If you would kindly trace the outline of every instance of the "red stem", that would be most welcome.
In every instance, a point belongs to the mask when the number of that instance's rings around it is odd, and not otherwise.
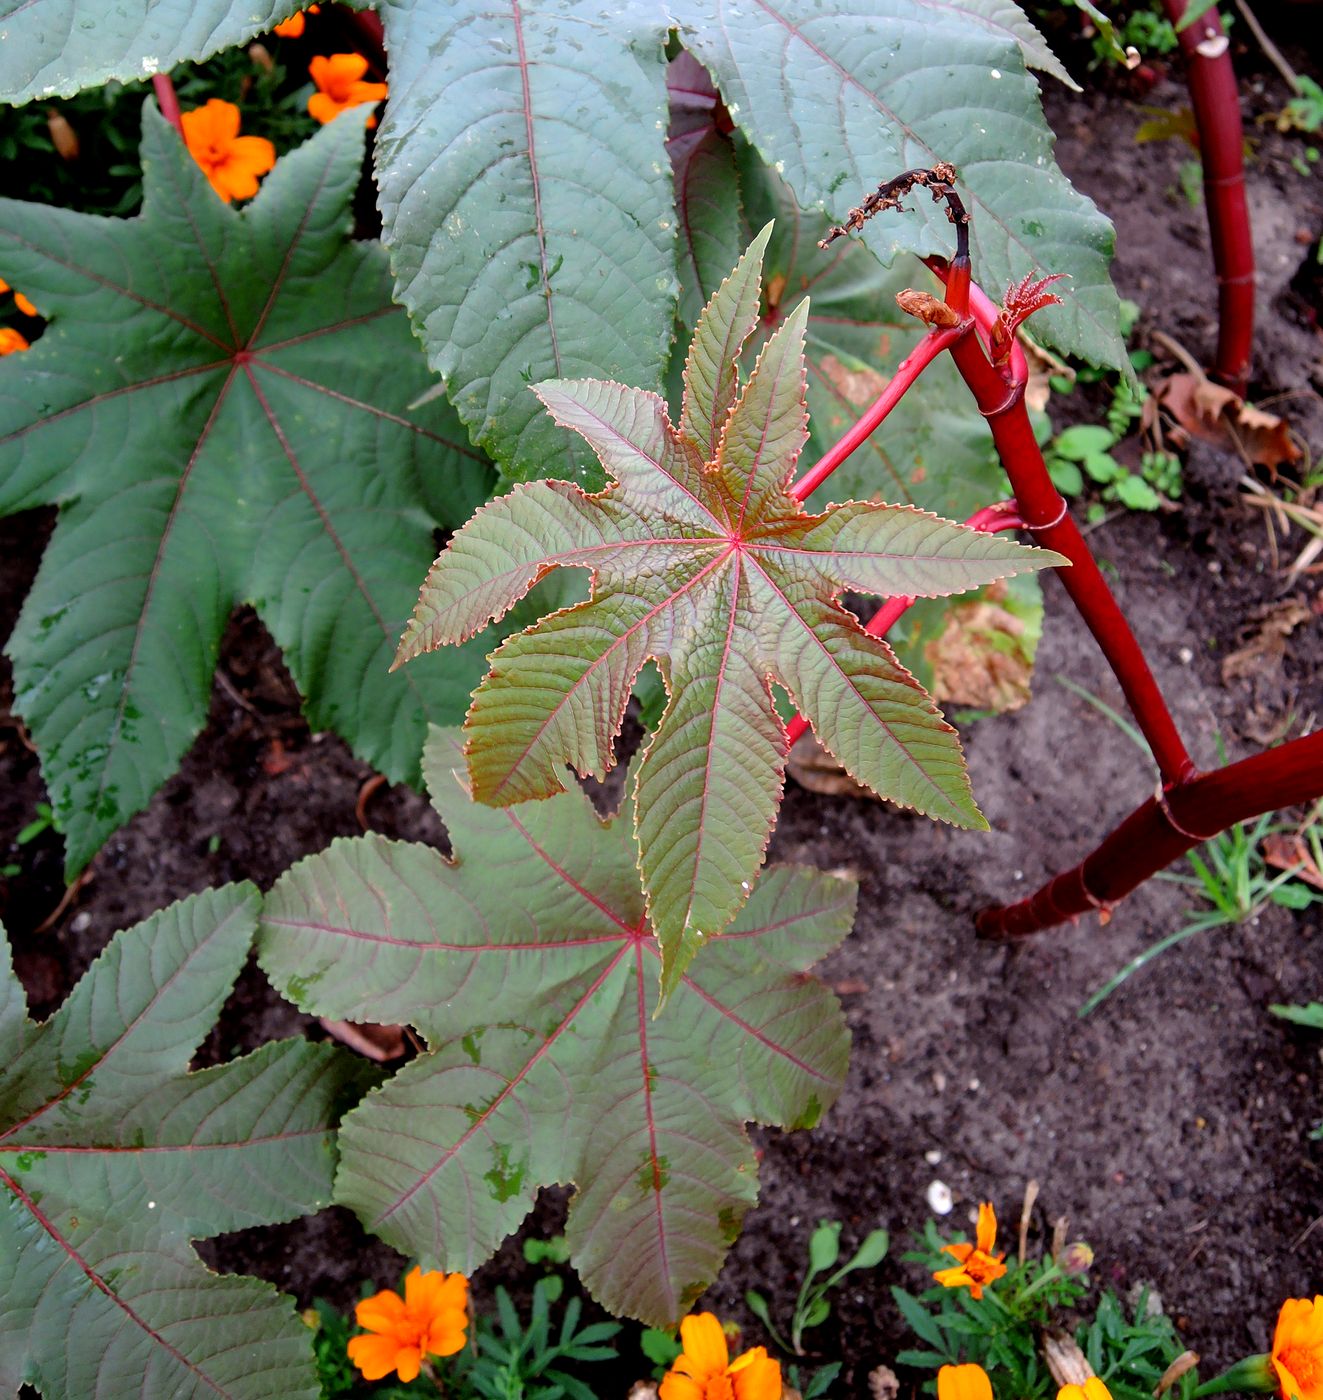
[[[1218,285],[1218,341],[1213,376],[1244,397],[1249,377],[1255,318],[1255,258],[1244,183],[1243,152],[1244,138],[1238,90],[1228,46],[1221,46],[1224,35],[1216,5],[1177,35],[1187,64],[1188,81],[1199,139],[1210,238]],[[1168,18],[1176,25],[1186,12],[1186,0],[1163,0]],[[1210,41],[1221,50],[1211,57],[1199,52],[1199,46]]]
[[[159,108],[163,117],[184,137],[179,102],[169,73],[158,73],[153,76],[152,81]]]
[[[1052,879],[1029,898],[1013,905],[980,911],[975,924],[981,936],[997,939],[1018,938],[1095,909],[1106,918],[1112,906],[1145,880],[1194,847],[1232,825],[1275,810],[1310,801],[1323,794],[1323,730],[1217,770],[1198,774],[1139,806],[1082,863]]]
[[[1191,776],[1195,770],[1141,649],[1049,475],[1024,404],[1024,381],[1008,384],[988,360],[975,337],[965,336],[952,349],[952,357],[986,418],[1021,512],[1036,543],[1066,556],[1072,564],[1058,575],[1102,650],[1153,753],[1164,782],[1170,784]]]
[[[876,430],[924,370],[941,352],[954,344],[965,331],[959,326],[947,330],[930,332],[902,362],[876,401],[845,435],[790,489],[790,495],[801,503]]]

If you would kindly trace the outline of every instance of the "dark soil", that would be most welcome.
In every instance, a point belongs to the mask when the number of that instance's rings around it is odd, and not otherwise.
[[[1319,1037],[1270,1016],[1268,1003],[1323,999],[1323,940],[1318,909],[1295,915],[1274,906],[1250,924],[1199,935],[1138,973],[1083,1022],[1075,1014],[1086,997],[1137,952],[1181,924],[1190,899],[1178,886],[1154,882],[1126,901],[1105,928],[1092,918],[1008,949],[975,941],[970,918],[981,905],[1019,895],[1085,852],[1153,787],[1150,769],[1126,736],[1055,679],[1062,674],[1117,708],[1120,693],[1053,579],[1033,702],[1025,711],[972,724],[965,733],[975,791],[994,829],[989,835],[957,832],[873,803],[821,798],[790,787],[771,858],[853,870],[862,883],[855,934],[821,971],[845,1004],[855,1046],[846,1091],[815,1132],[762,1132],[762,1198],[707,1302],[756,1329],[741,1299],[754,1286],[787,1309],[798,1282],[808,1232],[821,1216],[844,1220],[847,1243],[884,1224],[900,1243],[928,1216],[927,1187],[940,1179],[955,1193],[951,1227],[965,1228],[978,1200],[994,1199],[1011,1236],[1027,1181],[1039,1182],[1038,1237],[1061,1215],[1097,1250],[1096,1279],[1123,1292],[1149,1282],[1211,1368],[1266,1345],[1280,1300],[1318,1289],[1323,1265],[1323,1146],[1306,1135],[1322,1114]],[[294,860],[361,826],[394,835],[439,842],[444,834],[423,799],[408,790],[364,788],[371,776],[333,737],[310,734],[276,649],[251,612],[238,613],[226,639],[207,726],[176,778],[102,852],[64,906],[60,839],[49,831],[20,848],[12,842],[45,797],[36,761],[15,722],[0,720],[0,859],[22,869],[0,885],[0,907],[35,1014],[48,1015],[115,930],[192,891],[246,877],[266,888]],[[1263,515],[1242,502],[1240,461],[1209,447],[1192,452],[1182,509],[1158,517],[1123,515],[1091,536],[1199,764],[1217,764],[1219,735],[1232,759],[1313,721],[1323,712],[1323,596],[1316,573],[1286,588],[1268,550]],[[1063,166],[1119,223],[1118,287],[1160,328],[1206,359],[1215,331],[1205,218],[1179,195],[1177,145],[1133,146],[1139,111],[1123,94],[1056,94],[1049,104]],[[1288,163],[1299,143],[1264,130],[1249,181],[1264,274],[1256,395],[1273,394],[1318,455],[1323,449],[1314,282],[1298,277],[1323,230],[1318,188]],[[300,1297],[351,1304],[364,1280],[395,1283],[401,1261],[337,1209],[290,1226],[242,1232],[203,1251],[221,1269],[260,1273]],[[924,1283],[893,1254],[878,1272],[852,1280],[815,1345],[847,1362],[843,1394],[865,1394],[864,1374],[908,1343],[885,1285]],[[325,1033],[278,998],[250,967],[201,1055],[209,1063],[281,1035]],[[34,514],[0,523],[0,635],[7,635],[38,562],[50,521]],[[1286,598],[1303,601],[1313,613],[1249,679],[1223,684],[1221,665]],[[516,1246],[507,1244],[478,1285],[528,1276]],[[564,1193],[548,1194],[533,1227],[550,1233],[563,1215]],[[1168,82],[1142,98],[1151,105],[1180,105],[1184,91]],[[0,716],[8,711],[8,664],[0,664]],[[1287,560],[1304,542],[1298,533],[1279,547]]]

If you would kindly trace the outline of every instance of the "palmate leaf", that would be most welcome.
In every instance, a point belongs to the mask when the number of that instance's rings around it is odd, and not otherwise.
[[[843,591],[940,597],[1060,559],[905,508],[852,502],[809,516],[786,489],[807,432],[802,348],[807,300],[772,335],[742,387],[735,367],[760,314],[761,264],[770,229],[763,231],[701,316],[686,360],[684,405],[678,432],[657,396],[602,381],[544,382],[537,391],[554,416],[589,440],[615,485],[595,497],[563,481],[527,484],[482,509],[455,537],[430,571],[398,657],[461,641],[506,611],[542,575],[561,566],[592,570],[592,600],[554,614],[501,646],[465,720],[474,798],[500,806],[561,791],[566,764],[601,777],[614,763],[613,746],[633,680],[648,658],[657,661],[670,701],[636,776],[636,832],[649,915],[664,948],[664,994],[704,940],[722,929],[741,907],[766,846],[782,789],[786,745],[770,682],[781,683],[827,747],[857,780],[903,805],[965,826],[985,825],[973,801],[956,735],[884,643],[869,636],[836,600]]]
[[[0,275],[26,290],[53,322],[37,346],[0,364],[0,514],[58,502],[61,517],[10,645],[17,702],[37,745],[72,873],[171,774],[204,721],[222,628],[236,602],[252,601],[279,643],[316,728],[332,728],[393,780],[414,779],[428,719],[457,720],[481,671],[486,642],[404,681],[386,674],[393,645],[433,550],[433,525],[459,523],[490,488],[491,473],[444,401],[408,408],[432,383],[402,311],[391,304],[384,255],[377,245],[347,243],[349,204],[361,165],[364,112],[338,121],[280,162],[250,207],[239,213],[219,202],[178,138],[149,104],[144,115],[144,210],[138,219],[114,220],[0,200]],[[437,523],[422,502],[447,499],[453,514]]]
[[[359,1072],[351,1056],[302,1041],[277,1042],[223,1066],[187,1074],[189,1059],[212,1024],[250,949],[260,899],[254,886],[236,885],[190,897],[116,936],[50,1021],[30,1023],[0,930],[0,1298],[0,1390],[10,1396],[26,1381],[51,1400],[153,1396],[286,1400],[319,1395],[307,1333],[290,1300],[255,1278],[213,1275],[198,1260],[189,1241],[248,1226],[290,1219],[328,1204],[334,1161],[332,1125],[336,1105]]]
[[[976,269],[995,287],[1032,271],[1071,273],[1067,303],[1041,318],[1061,348],[1120,365],[1119,305],[1106,277],[1112,227],[1058,170],[1028,65],[1066,76],[1038,33],[1012,0],[857,0],[823,7],[810,0],[648,0],[605,9],[582,0],[514,0],[506,7],[469,0],[385,0],[380,7],[392,82],[375,152],[381,203],[398,289],[466,425],[512,479],[557,476],[599,486],[596,464],[573,437],[539,415],[525,385],[549,377],[597,376],[659,389],[674,313],[677,205],[666,160],[666,46],[671,26],[716,75],[736,123],[786,178],[801,204],[841,215],[881,180],[916,162],[956,161],[975,216]],[[0,0],[0,100],[46,97],[110,78],[132,79],[252,38],[294,5],[202,0]],[[918,219],[883,218],[865,235],[888,261],[897,250],[950,251],[951,235],[939,212]]]
[[[807,970],[846,937],[857,893],[853,883],[792,867],[768,870],[740,918],[679,981],[663,1016],[649,1016],[660,952],[646,920],[625,822],[600,822],[581,791],[511,811],[476,805],[465,792],[459,733],[437,731],[429,742],[424,765],[430,791],[456,851],[451,863],[429,848],[370,837],[340,841],[286,873],[265,900],[259,959],[277,986],[304,1008],[335,1017],[371,1016],[414,1023],[431,1047],[345,1117],[335,1196],[385,1239],[433,1266],[470,1272],[521,1222],[542,1184],[577,1183],[566,1227],[571,1255],[588,1288],[610,1311],[672,1325],[711,1281],[757,1192],[757,1167],[745,1122],[811,1127],[835,1099],[845,1074],[849,1039],[837,1000]]]

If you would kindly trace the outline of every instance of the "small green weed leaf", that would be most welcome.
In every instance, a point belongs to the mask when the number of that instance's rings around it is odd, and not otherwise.
[[[940,597],[1059,559],[901,506],[849,503],[809,516],[787,488],[807,432],[803,347],[807,300],[770,337],[741,388],[734,367],[756,321],[765,229],[701,316],[686,363],[684,407],[678,432],[658,396],[603,381],[547,381],[537,391],[555,417],[590,441],[614,485],[597,496],[557,481],[525,484],[484,508],[457,533],[430,572],[398,655],[401,661],[440,645],[461,643],[516,602],[536,579],[558,567],[591,569],[594,593],[587,603],[553,614],[500,647],[466,718],[468,767],[477,801],[501,805],[550,796],[564,788],[565,765],[601,776],[614,764],[614,743],[633,682],[649,658],[658,664],[670,700],[636,775],[636,833],[649,916],[664,949],[663,996],[703,942],[726,926],[744,902],[769,838],[783,786],[786,745],[770,682],[781,682],[827,747],[855,778],[886,798],[956,824],[981,827],[955,733],[891,652],[836,601],[843,591]]]
[[[362,114],[341,119],[278,163],[258,197],[242,212],[221,204],[174,132],[148,103],[144,115],[144,207],[140,218],[115,220],[0,200],[0,275],[27,289],[52,322],[34,349],[0,364],[0,515],[49,502],[61,506],[60,520],[10,644],[18,708],[35,738],[72,874],[171,774],[205,720],[221,633],[235,603],[252,601],[282,648],[315,728],[332,728],[393,780],[414,779],[428,720],[458,720],[491,642],[404,680],[387,675],[391,650],[433,548],[433,526],[457,524],[486,495],[492,477],[443,399],[409,410],[432,382],[401,311],[391,304],[385,256],[377,245],[348,243],[349,205],[362,164]],[[454,514],[436,522],[422,502],[445,495]]]
[[[0,1390],[11,1395],[26,1381],[52,1400],[141,1395],[277,1400],[318,1395],[308,1334],[290,1300],[256,1279],[212,1274],[197,1258],[189,1242],[234,1229],[286,1220],[329,1204],[334,1158],[330,1126],[336,1103],[357,1071],[351,1056],[302,1041],[278,1042],[220,1067],[187,1074],[190,1057],[212,1024],[248,953],[257,918],[258,891],[240,884],[189,897],[115,937],[54,1016],[40,1025],[28,1021],[5,939],[0,931],[0,1308]]]
[[[383,1238],[433,1265],[470,1272],[520,1223],[542,1184],[577,1183],[565,1231],[573,1260],[588,1287],[610,1311],[672,1326],[713,1278],[756,1193],[756,1164],[744,1123],[792,1124],[835,1100],[847,1065],[848,1037],[836,999],[807,970],[844,938],[854,916],[854,884],[783,866],[766,871],[739,920],[676,985],[663,1016],[649,1015],[661,957],[645,915],[626,822],[601,822],[578,790],[518,809],[495,809],[468,799],[458,731],[436,731],[424,761],[430,791],[457,853],[453,863],[426,847],[369,838],[337,842],[287,871],[265,900],[259,960],[278,986],[321,1015],[401,1020],[416,1025],[431,1047],[345,1117],[336,1196]]]

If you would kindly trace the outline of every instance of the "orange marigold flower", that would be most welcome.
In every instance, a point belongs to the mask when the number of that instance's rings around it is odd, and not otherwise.
[[[1271,1363],[1277,1375],[1284,1400],[1323,1400],[1323,1295],[1317,1295],[1311,1300],[1303,1298],[1285,1300],[1282,1306],[1276,1326],[1271,1353]]]
[[[686,1317],[680,1325],[682,1352],[660,1384],[659,1400],[780,1400],[782,1389],[780,1363],[769,1357],[764,1347],[756,1347],[730,1362],[726,1338],[718,1319],[711,1312]]]
[[[13,294],[15,307],[25,316],[36,317],[40,314],[34,305],[24,294],[15,291]],[[0,294],[11,291],[10,284],[0,277]]]
[[[239,137],[240,113],[236,106],[218,99],[210,99],[203,107],[181,113],[181,119],[186,147],[206,175],[215,193],[226,203],[250,197],[258,191],[258,177],[269,171],[275,164],[276,154],[273,144],[263,137]]]
[[[1095,1376],[1087,1379],[1083,1385],[1069,1384],[1063,1386],[1058,1390],[1057,1400],[1111,1400],[1110,1393],[1102,1380]]]
[[[320,6],[315,3],[307,7],[306,11],[299,11],[288,19],[276,24],[273,28],[273,32],[278,36],[284,38],[298,38],[303,35],[305,28],[305,14],[315,14],[319,12]]]
[[[939,1369],[936,1382],[938,1400],[992,1400],[993,1394],[989,1376],[982,1366],[972,1363],[959,1365],[944,1365]]]
[[[368,60],[356,52],[313,57],[309,71],[319,91],[311,95],[308,101],[308,111],[320,124],[328,123],[350,108],[367,103],[376,103],[387,97],[388,84],[361,81],[368,68]],[[372,116],[367,123],[374,127],[376,118]]]
[[[996,1218],[992,1204],[985,1202],[979,1207],[976,1231],[976,1244],[957,1243],[945,1245],[943,1250],[958,1261],[957,1267],[936,1271],[933,1276],[937,1282],[948,1288],[969,1287],[973,1298],[981,1299],[984,1287],[1006,1274],[1003,1255],[992,1254],[996,1237]]]
[[[0,356],[5,356],[13,353],[27,350],[31,343],[18,331],[10,327],[0,327]]]
[[[369,1333],[349,1339],[347,1356],[369,1381],[379,1380],[395,1370],[401,1382],[408,1383],[419,1375],[425,1355],[449,1356],[463,1348],[467,1323],[467,1279],[460,1273],[423,1272],[416,1266],[406,1275],[404,1297],[388,1289],[356,1304],[356,1321]]]

